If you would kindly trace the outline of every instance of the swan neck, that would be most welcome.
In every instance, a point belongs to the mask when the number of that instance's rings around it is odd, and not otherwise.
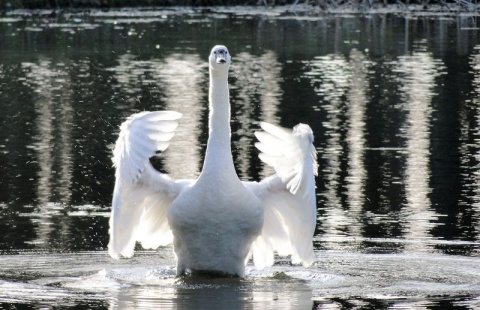
[[[230,141],[230,104],[229,100],[228,77],[226,74],[211,72],[210,77],[209,100],[209,108],[210,112],[209,123],[209,134]]]
[[[220,72],[210,69],[209,107],[209,138],[207,144],[207,148],[204,166],[203,170],[224,169],[234,171],[233,160],[231,150],[231,143],[230,138],[231,134],[230,123],[230,107],[228,83],[228,72]]]

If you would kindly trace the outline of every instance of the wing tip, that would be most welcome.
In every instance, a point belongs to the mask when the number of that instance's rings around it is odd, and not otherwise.
[[[309,143],[313,145],[314,139],[313,131],[309,125],[301,123],[300,123],[295,126],[294,126],[292,134],[295,136],[302,138],[300,139],[308,140]]]
[[[155,151],[163,151],[167,149],[170,141],[174,135],[174,131],[179,123],[176,121],[184,115],[180,112],[165,110],[167,111],[143,111],[130,115],[120,126],[120,130],[118,138],[113,149],[113,154],[112,159],[113,165],[117,170],[116,175],[122,179],[128,181],[132,184],[136,182],[144,170],[149,158],[155,155]],[[158,132],[151,132],[141,126],[149,123],[156,126],[159,124]],[[160,125],[165,124],[164,129]]]

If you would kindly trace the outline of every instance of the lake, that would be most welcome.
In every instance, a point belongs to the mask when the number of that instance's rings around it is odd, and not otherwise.
[[[290,309],[372,309],[385,308],[472,309],[480,307],[480,23],[475,14],[421,14],[417,12],[320,15],[272,8],[194,8],[71,11],[55,14],[50,11],[12,11],[0,17],[0,309],[61,308],[92,309],[213,308],[236,309],[267,308]],[[288,127],[301,122],[313,127],[320,168],[317,183],[318,220],[314,240],[317,261],[309,268],[291,265],[288,258],[277,257],[275,266],[258,271],[249,263],[244,279],[175,278],[175,262],[171,246],[148,252],[138,247],[133,259],[112,260],[107,253],[109,216],[114,180],[111,153],[122,122],[132,113],[147,110],[175,110],[184,114],[170,148],[153,160],[157,168],[176,178],[196,178],[202,166],[208,131],[208,54],[215,44],[226,44],[232,57],[229,82],[232,107],[232,148],[237,172],[243,180],[259,180],[273,172],[258,159],[254,133],[262,120]]]

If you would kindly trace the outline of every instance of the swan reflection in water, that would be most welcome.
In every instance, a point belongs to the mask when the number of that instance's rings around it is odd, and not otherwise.
[[[161,280],[164,284],[146,285],[135,285],[119,289],[109,303],[109,309],[123,309],[135,307],[135,309],[227,309],[269,308],[273,307],[277,309],[310,309],[312,305],[312,288],[301,280],[289,279],[276,279],[272,277],[250,277],[246,280],[239,278],[188,278]]]

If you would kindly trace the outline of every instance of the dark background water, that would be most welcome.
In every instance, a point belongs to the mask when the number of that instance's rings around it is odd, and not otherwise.
[[[314,241],[320,257],[325,252],[404,254],[451,254],[476,258],[480,256],[480,31],[476,16],[411,16],[381,15],[304,17],[279,14],[246,14],[240,9],[205,13],[185,9],[158,11],[96,11],[52,17],[21,12],[0,18],[0,250],[4,255],[25,252],[62,252],[105,251],[108,240],[108,219],[114,179],[110,153],[121,123],[129,115],[138,111],[172,109],[184,114],[172,146],[155,161],[159,169],[177,177],[195,177],[201,169],[207,136],[208,54],[214,44],[226,44],[232,56],[231,85],[233,153],[238,173],[243,179],[258,180],[271,172],[258,160],[253,132],[263,120],[290,127],[300,122],[307,123],[313,128],[320,166],[317,182],[318,223]]]

